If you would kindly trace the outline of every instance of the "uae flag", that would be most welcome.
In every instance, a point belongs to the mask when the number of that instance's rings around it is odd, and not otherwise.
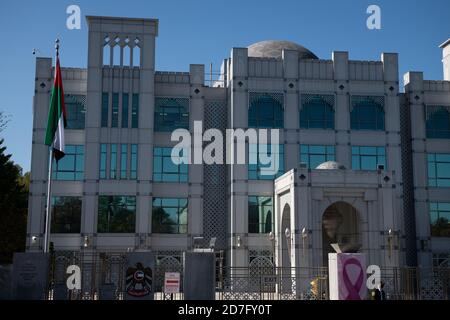
[[[64,129],[67,125],[66,118],[66,113],[64,101],[64,96],[60,66],[59,57],[58,55],[56,58],[56,65],[55,70],[54,83],[50,102],[45,140],[45,144],[52,147],[54,156],[57,161],[64,157],[64,149],[65,145],[64,140]]]

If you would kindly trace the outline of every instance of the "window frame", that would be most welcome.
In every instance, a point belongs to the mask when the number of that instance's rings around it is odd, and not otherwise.
[[[136,225],[137,205],[136,196],[124,195],[99,195],[98,198],[97,226],[97,233],[136,233]],[[118,215],[121,213],[120,210],[125,210],[130,211],[134,210],[134,212],[129,212],[127,217],[124,217],[125,220],[132,216],[132,217],[128,223],[128,225],[122,225],[120,229],[113,229],[111,224],[117,222],[110,219],[106,219],[106,223],[104,226],[102,223],[103,217],[101,217],[102,211],[102,205],[101,200],[105,198],[108,200],[106,204],[107,215],[111,216],[110,211],[113,210],[109,207],[113,204],[115,199],[119,198],[119,196],[121,201],[116,208],[117,212],[112,212],[112,218],[118,219],[121,217],[114,217],[114,215]],[[135,209],[129,209],[128,207],[131,207]]]
[[[189,218],[189,202],[188,198],[161,197],[154,197],[152,200],[152,233],[157,234],[188,234]],[[167,211],[163,208],[172,209],[176,209],[177,223],[162,223],[161,217],[157,217],[155,211],[162,208],[167,215]],[[177,206],[166,204],[172,201],[177,201]],[[185,219],[186,223],[180,223],[181,219]],[[174,226],[176,226],[175,229],[170,229]],[[181,215],[184,215],[184,217],[180,218]],[[160,221],[156,220],[159,219]]]
[[[59,181],[80,181],[84,180],[84,156],[85,154],[84,149],[84,145],[65,145],[65,156],[57,162],[54,158],[53,160],[52,171],[52,179]],[[73,157],[73,166],[72,170],[68,170],[60,169],[62,166],[66,166],[68,161]],[[63,178],[62,175],[66,175],[68,174],[73,174],[73,178]],[[78,161],[81,157],[81,170],[78,166]],[[75,149],[74,153],[68,152],[73,146]],[[77,151],[81,149],[81,154]]]
[[[378,165],[384,165],[384,170],[387,170],[387,155],[385,146],[369,146],[351,145],[351,164],[352,170],[365,171],[374,171],[378,170]],[[369,169],[363,168],[362,164],[364,156],[366,158],[371,157],[375,157],[375,168]],[[362,153],[361,150],[363,148],[375,148],[375,154],[366,152]],[[354,163],[354,158],[358,156],[358,166],[359,167],[355,168]],[[353,153],[355,148],[358,148],[358,154]],[[383,162],[380,161],[380,158],[384,158]],[[379,150],[383,150],[383,152],[379,154]]]
[[[335,130],[335,103],[336,99],[334,94],[318,94],[304,93],[300,94],[299,113],[299,128],[302,129]],[[310,122],[320,122],[316,120],[311,120],[305,116],[307,112],[310,116],[311,114],[310,108],[315,105],[317,109],[317,104],[312,104],[311,101],[306,101],[307,99],[314,100],[320,99],[322,103],[322,113],[323,119],[321,120],[322,124],[321,126],[311,126]],[[327,115],[327,108],[331,110],[331,120],[328,120]],[[330,103],[326,100],[331,100],[332,98],[332,103]]]

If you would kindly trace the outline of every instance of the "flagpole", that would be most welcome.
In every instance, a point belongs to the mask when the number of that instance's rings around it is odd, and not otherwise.
[[[48,169],[47,192],[46,206],[45,223],[44,242],[44,246],[43,250],[45,254],[49,252],[51,221],[51,181],[53,165],[53,144],[50,148],[50,152]],[[56,72],[56,62],[58,58],[59,54],[59,39],[56,39],[55,42],[56,55],[55,64],[55,74]]]

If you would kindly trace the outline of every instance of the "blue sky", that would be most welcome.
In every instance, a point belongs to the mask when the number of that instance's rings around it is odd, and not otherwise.
[[[35,58],[32,54],[32,48],[38,48],[43,56],[52,56],[55,37],[61,38],[61,66],[85,67],[87,54],[87,28],[84,15],[93,15],[159,18],[159,36],[156,43],[156,70],[175,71],[188,71],[190,63],[201,63],[208,66],[211,61],[217,70],[222,60],[229,56],[232,47],[244,47],[258,41],[272,39],[294,41],[308,48],[320,58],[330,59],[333,50],[349,51],[350,60],[379,60],[381,52],[399,52],[400,78],[406,71],[423,71],[426,79],[442,79],[442,52],[437,46],[450,37],[450,0],[406,1],[357,0],[336,1],[312,0],[273,1],[258,0],[252,1],[239,0],[143,1],[63,1],[46,1],[0,0],[0,37],[2,44],[0,54],[0,109],[12,117],[8,127],[1,135],[5,140],[8,152],[13,154],[13,160],[22,166],[26,172],[30,167],[32,131],[32,100],[34,87]],[[66,25],[66,7],[72,4],[79,4],[83,16],[81,30],[67,30]],[[367,8],[371,3],[381,7],[381,30],[370,30],[366,28]]]

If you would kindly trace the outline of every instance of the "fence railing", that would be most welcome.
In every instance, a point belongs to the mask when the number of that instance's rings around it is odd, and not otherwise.
[[[327,267],[303,268],[286,268],[270,266],[251,266],[247,267],[223,267],[216,271],[216,300],[292,300],[296,299],[305,300],[324,300],[329,299],[328,279],[328,271]],[[50,265],[48,299],[124,299],[125,293],[126,253],[117,253],[111,252],[105,253],[53,252]],[[384,290],[388,299],[395,300],[436,299],[450,299],[450,268],[446,267],[436,268],[416,268],[404,267],[400,268],[384,267],[381,270],[381,279],[385,284]],[[155,300],[179,300],[184,298],[182,285],[184,276],[182,261],[178,258],[166,257],[162,259],[157,259],[152,281]],[[181,284],[180,293],[170,295],[164,293],[164,278],[165,272],[180,272],[181,278]],[[66,270],[68,266],[74,264],[80,266],[81,272],[81,290],[67,290],[66,281],[67,277]],[[372,293],[368,288],[367,296],[369,300]]]

